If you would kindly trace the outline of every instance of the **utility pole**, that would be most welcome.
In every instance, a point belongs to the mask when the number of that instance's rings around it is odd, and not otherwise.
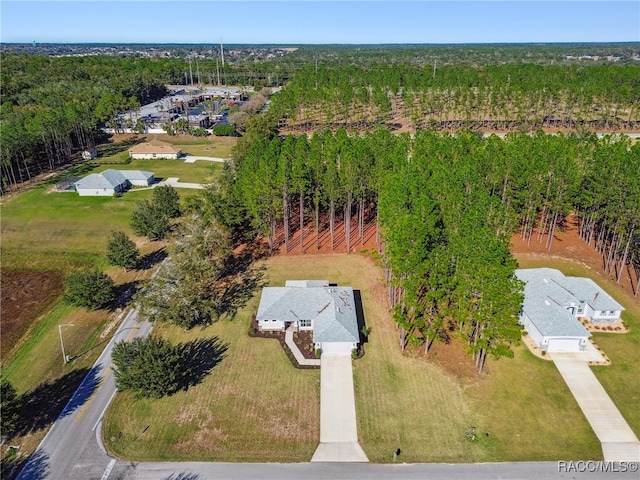
[[[222,36],[221,37],[221,58],[222,66],[224,69],[224,53],[223,49]]]
[[[221,84],[220,72],[218,59],[216,59],[217,77],[218,81],[218,85],[220,88]]]
[[[62,351],[63,361],[64,364],[67,364],[69,359],[68,358],[65,352],[62,334],[62,327],[70,326],[74,326],[74,324],[62,324],[58,325],[59,329],[59,333]]]
[[[189,56],[189,70],[191,86],[193,86],[193,77],[192,72],[191,59]]]

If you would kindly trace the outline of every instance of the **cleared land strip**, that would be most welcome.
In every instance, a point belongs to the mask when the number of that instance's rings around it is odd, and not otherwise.
[[[603,453],[605,461],[640,461],[640,442],[589,367],[584,358],[578,353],[550,353],[551,358],[571,391],[602,445]]]

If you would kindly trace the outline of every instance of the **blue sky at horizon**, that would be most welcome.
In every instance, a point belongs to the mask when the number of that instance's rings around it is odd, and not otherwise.
[[[554,0],[526,1],[522,0],[376,1],[249,1],[233,0],[205,1],[29,1],[2,1],[0,5],[0,41],[4,43],[180,43],[219,43],[221,36],[226,44],[292,44],[495,43],[616,42],[640,42],[640,1]]]

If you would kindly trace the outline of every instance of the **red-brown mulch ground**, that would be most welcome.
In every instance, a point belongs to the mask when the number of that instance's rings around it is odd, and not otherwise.
[[[580,238],[578,232],[578,219],[571,215],[566,220],[562,228],[556,231],[550,250],[546,249],[546,236],[539,242],[537,238],[538,232],[534,231],[530,244],[523,240],[519,234],[514,236],[511,241],[511,250],[514,255],[521,254],[526,254],[543,257],[548,256],[555,256],[579,261],[593,270],[607,283],[616,283],[615,277],[605,273],[602,255],[596,251],[593,245],[589,245]],[[628,270],[625,269],[619,285],[633,298],[632,282]],[[633,278],[634,286],[636,280]]]
[[[0,319],[2,360],[4,360],[20,338],[40,315],[46,311],[60,294],[63,288],[63,282],[61,273],[56,271],[9,271],[1,270],[0,275]]]

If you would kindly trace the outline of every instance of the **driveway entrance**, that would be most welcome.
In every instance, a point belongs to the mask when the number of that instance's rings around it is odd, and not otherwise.
[[[316,462],[368,462],[366,455],[358,443],[351,354],[339,353],[327,354],[323,353],[321,357],[321,394],[320,443],[311,461]]]
[[[589,367],[583,352],[568,353],[550,352],[550,356],[576,400],[601,443],[605,461],[640,461],[640,442]]]

